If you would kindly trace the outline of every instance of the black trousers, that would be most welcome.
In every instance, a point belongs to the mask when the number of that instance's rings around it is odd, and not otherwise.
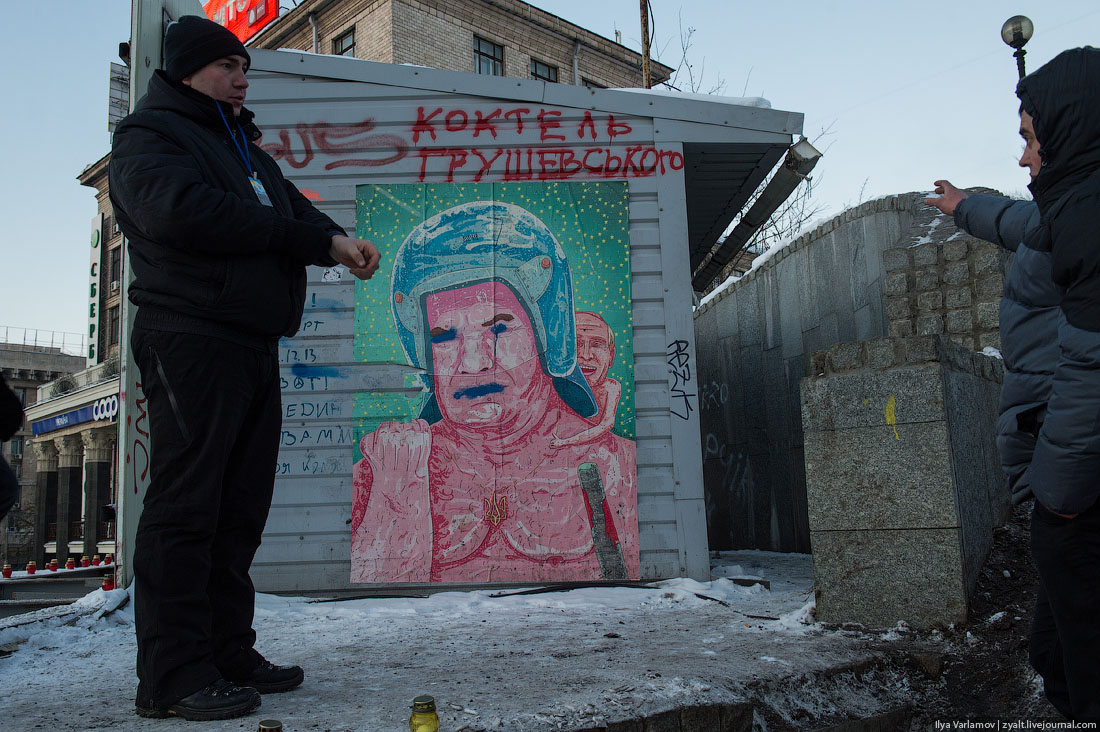
[[[1050,513],[1036,501],[1031,520],[1032,557],[1040,573],[1040,585],[1029,648],[1030,663],[1043,678],[1046,697],[1066,717],[1076,721],[1100,722],[1100,576],[1100,502],[1071,520]]]
[[[217,679],[245,676],[264,659],[253,647],[256,637],[252,627],[255,593],[249,572],[270,509],[281,424],[280,386],[276,352],[265,352],[217,338],[135,328],[131,341],[147,401],[150,436],[151,476],[136,536],[134,561],[137,644],[138,705],[163,709]]]

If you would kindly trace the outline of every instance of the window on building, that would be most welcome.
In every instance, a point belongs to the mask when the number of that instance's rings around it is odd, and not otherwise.
[[[120,329],[120,308],[116,306],[109,309],[108,346],[119,343]]]
[[[332,54],[337,55],[355,57],[355,29],[354,27],[337,37],[333,39],[332,44],[333,49]]]
[[[531,58],[531,79],[541,80],[558,83],[558,68]]]
[[[22,436],[17,435],[10,440],[10,454],[13,459],[21,459],[23,455],[23,440]]]
[[[109,250],[110,282],[112,283],[119,282],[121,278],[121,269],[122,251],[120,246]],[[111,290],[112,294],[116,291],[116,287],[112,285]]]
[[[590,79],[582,77],[582,83],[585,87],[590,88],[603,89],[608,87],[605,85]]]
[[[475,62],[475,73],[490,75],[503,75],[504,47],[491,41],[475,36],[474,40]]]

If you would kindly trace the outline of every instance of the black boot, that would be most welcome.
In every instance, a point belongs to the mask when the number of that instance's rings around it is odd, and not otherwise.
[[[243,716],[257,709],[261,703],[260,695],[255,688],[237,685],[223,679],[219,679],[200,690],[181,699],[163,710],[141,705],[136,706],[136,712],[140,717],[163,718],[174,716],[193,721],[203,721],[227,719]]]
[[[254,688],[261,694],[283,692],[298,687],[304,680],[304,670],[298,666],[277,666],[265,660],[249,673],[241,677],[233,679],[234,683]]]

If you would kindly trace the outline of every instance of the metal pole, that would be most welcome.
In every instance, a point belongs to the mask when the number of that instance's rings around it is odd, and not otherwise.
[[[644,88],[651,88],[650,57],[649,16],[648,11],[648,0],[640,0],[640,6],[642,49],[642,70],[643,84]]]

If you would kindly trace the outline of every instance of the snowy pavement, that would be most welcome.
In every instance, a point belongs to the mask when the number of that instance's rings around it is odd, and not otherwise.
[[[441,592],[428,597],[333,601],[261,595],[256,603],[257,648],[276,663],[303,665],[306,682],[294,692],[265,696],[260,711],[242,719],[203,723],[201,730],[255,730],[260,719],[280,719],[286,730],[398,730],[406,728],[411,698],[425,693],[435,696],[443,730],[570,730],[590,728],[684,706],[754,700],[785,719],[829,714],[829,693],[815,694],[807,678],[874,658],[864,634],[826,629],[813,622],[812,564],[810,556],[744,551],[723,553],[714,559],[714,581],[668,580],[652,588],[597,588],[495,597],[503,591]],[[113,612],[86,614],[66,626],[60,618],[0,629],[0,647],[14,651],[0,660],[0,716],[5,730],[155,730],[191,728],[186,721],[141,719],[133,714],[135,644],[131,603]],[[860,683],[832,693],[843,698],[847,713],[874,714],[883,708],[881,689],[861,695]],[[727,577],[762,576],[771,586],[740,586]],[[80,602],[95,603],[126,598],[118,589],[106,599],[98,590]]]

